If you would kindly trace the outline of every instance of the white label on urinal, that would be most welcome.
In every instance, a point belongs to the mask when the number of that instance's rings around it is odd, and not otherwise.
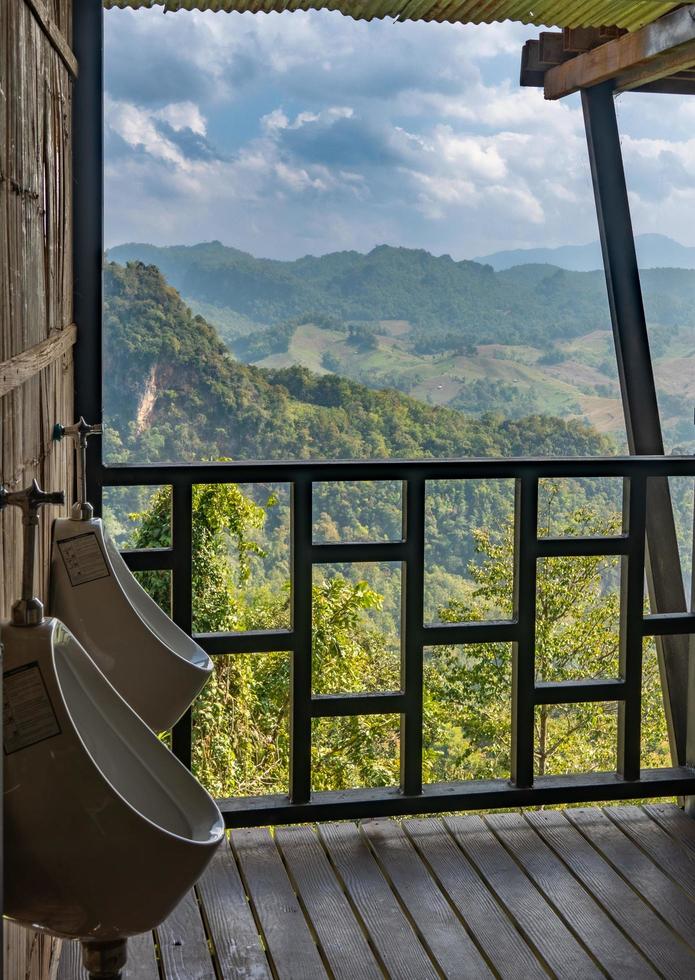
[[[35,661],[7,672],[3,676],[3,699],[4,705],[3,736],[5,754],[10,754],[60,734],[61,730],[38,665]]]
[[[71,538],[59,541],[58,545],[72,585],[76,586],[109,576],[110,573],[97,537],[94,532],[88,532]]]

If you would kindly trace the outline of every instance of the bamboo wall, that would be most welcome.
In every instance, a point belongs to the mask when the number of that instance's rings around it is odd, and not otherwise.
[[[12,491],[24,487],[36,476],[43,489],[72,489],[72,461],[68,459],[65,444],[52,443],[51,434],[55,421],[72,422],[73,411],[72,346],[76,332],[72,322],[71,135],[71,92],[73,64],[68,46],[71,35],[72,0],[0,0],[0,482]],[[49,938],[5,922],[5,980],[45,980],[55,974],[58,944]],[[0,515],[0,619],[8,616],[12,601],[19,596],[21,548],[20,525],[15,507]],[[44,509],[39,550],[39,593],[46,595],[51,513]]]

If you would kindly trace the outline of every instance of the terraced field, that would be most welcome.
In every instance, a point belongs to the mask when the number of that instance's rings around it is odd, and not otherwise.
[[[286,352],[272,354],[256,362],[260,366],[276,368],[299,364],[318,372],[332,371],[374,387],[395,387],[431,405],[446,405],[479,414],[488,410],[516,416],[538,412],[555,416],[583,418],[601,432],[614,435],[619,442],[624,441],[624,425],[611,332],[595,330],[554,346],[550,352],[531,346],[491,344],[478,346],[472,354],[419,354],[413,349],[411,325],[405,320],[379,321],[371,350],[353,345],[344,331],[327,329],[309,323],[297,327]],[[693,431],[690,405],[695,398],[695,336],[691,330],[671,331],[666,345],[661,338],[654,359],[664,429],[669,447],[692,443]]]

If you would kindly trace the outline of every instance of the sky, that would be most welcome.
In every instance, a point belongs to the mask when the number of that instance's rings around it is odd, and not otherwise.
[[[584,243],[598,237],[579,97],[545,103],[541,91],[518,87],[520,47],[539,30],[509,23],[487,26],[353,21],[335,12],[264,14],[163,13],[156,9],[106,13],[105,149],[105,235],[107,247],[131,240],[164,245],[216,240],[263,257],[286,259],[347,249],[366,252],[383,242],[467,259],[504,249]],[[618,111],[635,231],[663,233],[695,246],[695,187],[691,177],[695,160],[695,99],[629,93],[618,98]]]

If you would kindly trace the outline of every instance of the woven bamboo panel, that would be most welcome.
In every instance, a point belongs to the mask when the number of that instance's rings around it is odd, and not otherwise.
[[[71,79],[48,34],[24,0],[0,0],[0,364],[6,364],[72,325]],[[10,489],[20,489],[36,477],[44,489],[72,489],[72,465],[65,444],[52,443],[51,432],[55,421],[73,421],[73,380],[72,351],[70,347],[0,398],[0,482]],[[14,980],[47,980],[56,973],[58,944],[48,937],[5,923],[5,976]],[[21,529],[15,508],[0,516],[0,618],[5,618],[20,591]],[[67,41],[71,36],[72,0],[44,0],[43,7]],[[38,592],[46,596],[50,527],[55,511],[43,515],[39,554]]]

